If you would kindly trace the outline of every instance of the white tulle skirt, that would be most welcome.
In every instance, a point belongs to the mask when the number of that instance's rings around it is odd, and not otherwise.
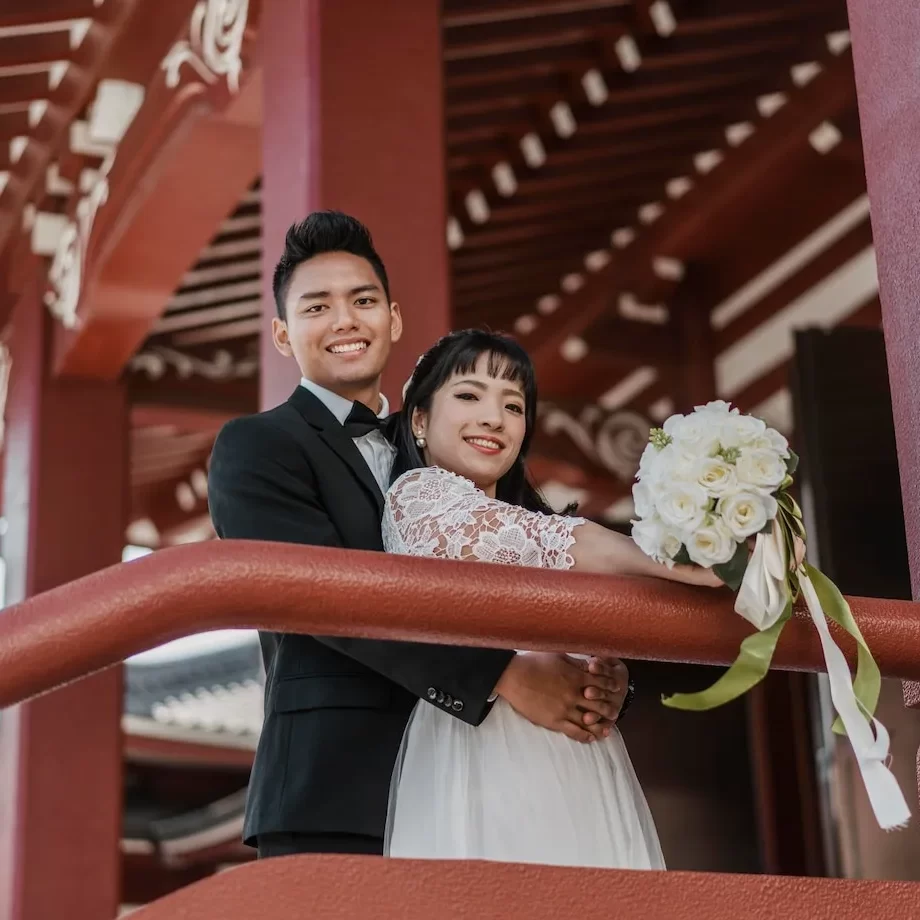
[[[654,822],[619,732],[614,730],[607,740],[581,745],[558,733],[536,727],[499,699],[481,726],[472,727],[426,703],[417,703],[408,725],[393,778],[384,852],[391,857],[434,859],[462,858],[572,866],[663,870],[665,866]]]

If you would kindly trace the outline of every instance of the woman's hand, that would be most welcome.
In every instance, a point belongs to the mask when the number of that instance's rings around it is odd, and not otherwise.
[[[669,575],[664,576],[671,580],[691,585],[709,587],[723,587],[724,583],[712,569],[693,565],[675,565],[669,571]],[[667,571],[666,567],[662,566]]]

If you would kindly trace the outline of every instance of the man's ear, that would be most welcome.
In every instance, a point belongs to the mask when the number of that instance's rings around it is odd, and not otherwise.
[[[285,357],[293,357],[293,351],[291,346],[286,323],[278,317],[272,318],[272,336],[273,342],[277,350]]]
[[[400,308],[397,302],[390,303],[390,320],[391,328],[390,333],[391,339],[391,343],[396,343],[401,337],[403,329],[403,323]]]

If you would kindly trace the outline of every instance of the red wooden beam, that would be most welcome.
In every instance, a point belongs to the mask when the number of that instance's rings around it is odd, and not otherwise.
[[[150,332],[184,274],[259,173],[261,162],[261,99],[258,67],[254,63],[255,28],[260,4],[250,4],[249,32],[243,48],[244,65],[238,94],[222,78],[208,85],[190,65],[179,68],[180,85],[169,86],[168,74],[159,69],[147,89],[145,102],[120,144],[109,178],[109,196],[94,225],[87,275],[75,329],[58,328],[53,360],[55,374],[115,379]]]

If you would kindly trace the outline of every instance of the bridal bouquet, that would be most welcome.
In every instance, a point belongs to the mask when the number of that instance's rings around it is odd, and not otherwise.
[[[687,415],[674,415],[650,434],[650,441],[642,456],[633,491],[637,520],[633,521],[632,538],[645,553],[668,566],[693,563],[712,569],[736,594],[734,609],[758,630],[742,642],[737,659],[719,680],[706,690],[664,698],[664,704],[679,709],[700,711],[717,707],[743,694],[765,677],[782,630],[792,615],[793,603],[801,593],[821,641],[837,720],[833,730],[850,739],[878,824],[886,829],[903,826],[911,816],[898,784],[888,769],[889,739],[886,729],[874,716],[881,685],[880,672],[841,593],[827,577],[803,559],[806,536],[801,510],[789,491],[798,461],[784,436],[757,418],[742,414],[725,402],[716,400]],[[857,643],[857,671],[853,680],[847,662],[828,629],[827,618],[838,624]]]

